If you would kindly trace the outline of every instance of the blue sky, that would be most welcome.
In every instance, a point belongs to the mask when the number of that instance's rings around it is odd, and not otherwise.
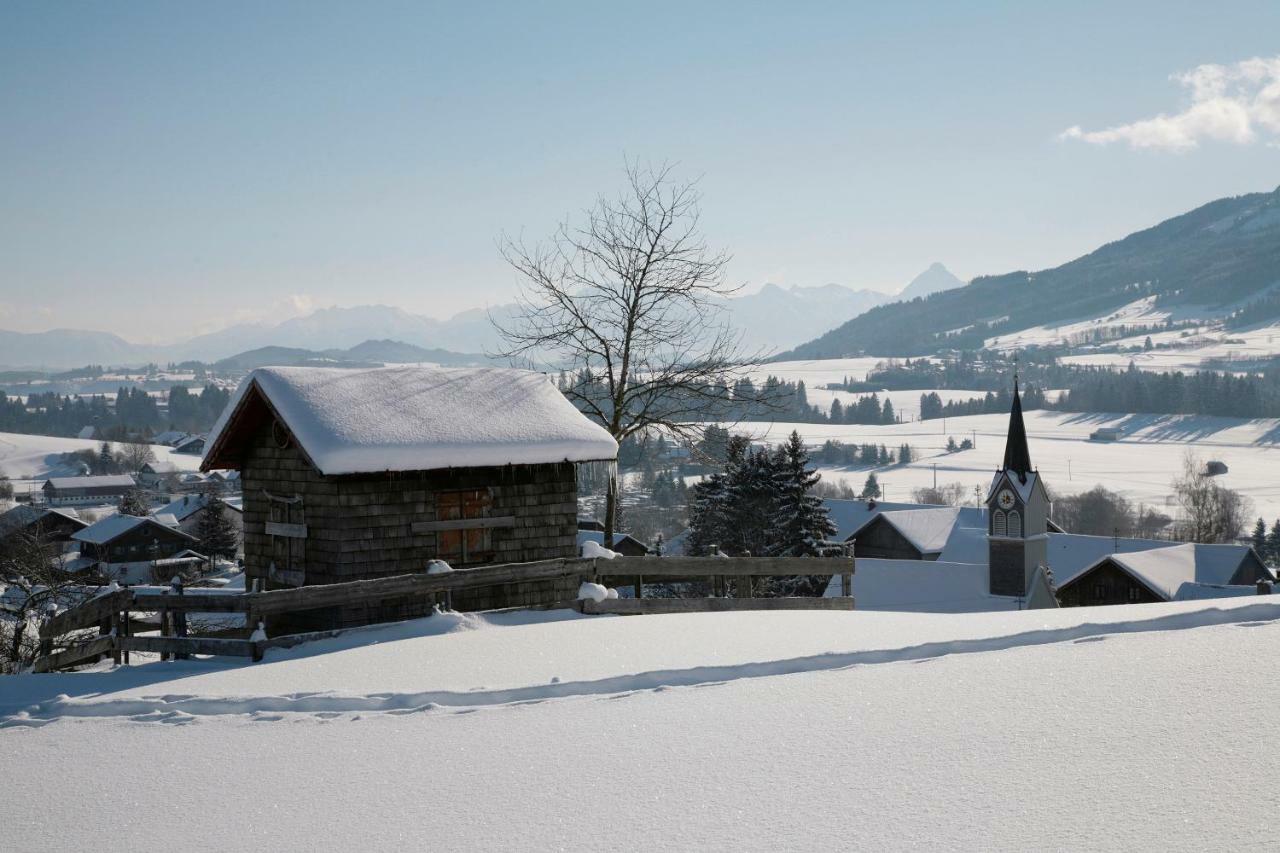
[[[1280,185],[1280,137],[1263,113],[1224,129],[1187,108],[1245,101],[1271,78],[1237,74],[1208,95],[1171,75],[1280,54],[1280,3],[1111,3],[693,4],[155,3],[3,3],[0,11],[0,329],[100,328],[137,340],[168,340],[238,321],[279,320],[312,306],[381,303],[436,316],[511,299],[516,284],[494,246],[501,231],[537,238],[620,182],[623,157],[677,161],[681,174],[701,177],[706,235],[734,255],[729,275],[753,290],[765,282],[897,289],[935,259],[963,277],[1053,265],[1213,198]],[[1163,112],[1172,122],[1134,126]]]

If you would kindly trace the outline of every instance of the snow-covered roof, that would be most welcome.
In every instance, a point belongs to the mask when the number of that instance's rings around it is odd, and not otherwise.
[[[0,537],[4,537],[12,532],[26,527],[45,518],[50,515],[58,515],[84,526],[84,524],[74,509],[32,507],[25,504],[15,506],[0,515]]]
[[[503,368],[448,368],[398,366],[369,369],[278,367],[256,369],[246,377],[211,431],[204,462],[205,468],[224,467],[212,464],[242,405],[255,387],[266,398],[320,473],[332,474],[608,460],[617,458],[617,442],[600,426],[587,419],[541,373]]]
[[[940,553],[946,544],[960,514],[960,508],[948,506],[924,509],[902,510],[882,512],[879,517],[889,524],[923,554]]]
[[[56,489],[108,488],[116,488],[131,489],[137,484],[131,475],[124,474],[122,475],[105,475],[49,478],[46,482]]]
[[[78,432],[77,437],[81,439],[93,439],[96,433],[96,427],[90,425],[86,425]]]
[[[1010,471],[1006,476],[1006,471],[997,471],[994,475],[986,497],[989,502],[1002,482],[1006,482],[1016,493],[1024,505],[1029,503],[1036,484],[1040,482],[1038,472],[1028,472],[1026,476],[1026,482],[1021,482],[1018,476]]]
[[[1258,594],[1255,585],[1232,585],[1216,584],[1184,583],[1177,590],[1174,600],[1179,601],[1191,601],[1233,597],[1254,596]]]
[[[166,526],[175,528],[179,526],[179,521],[177,517],[171,513],[156,512],[151,515],[158,522]]]
[[[589,540],[598,544],[603,544],[603,531],[582,530],[577,531],[577,544],[579,548]],[[618,545],[627,540],[631,540],[645,548],[644,543],[628,534],[624,533],[613,533],[613,547],[615,550]]]
[[[1019,599],[1008,596],[994,596],[989,593],[989,574],[987,565],[934,561],[861,558],[856,563],[852,591],[857,610],[871,610],[960,613],[1019,609]],[[839,595],[840,584],[838,576],[833,578],[825,593],[828,598]]]
[[[161,433],[153,437],[152,442],[156,444],[168,445],[172,445],[188,437],[187,432],[176,430],[170,430]]]
[[[202,509],[207,501],[207,496],[201,493],[187,495],[177,499],[152,512],[152,516],[158,519],[162,515],[172,515],[180,522]],[[228,508],[238,512],[242,512],[242,507],[239,502],[224,502]]]
[[[1208,550],[1208,545],[1182,544],[1169,547],[1131,553],[1110,554],[1110,559],[1125,571],[1168,600],[1175,600],[1185,585],[1226,586],[1237,569],[1244,553],[1233,554],[1220,549]],[[1206,593],[1207,589],[1200,589],[1198,593]]]
[[[123,514],[113,514],[73,534],[71,539],[91,544],[104,545],[141,525],[150,524],[161,524],[157,520],[150,517],[142,517]],[[186,534],[179,530],[171,530],[172,533],[194,539]]]
[[[836,539],[845,540],[868,523],[871,519],[884,512],[945,509],[958,510],[956,521],[965,526],[985,526],[983,511],[979,508],[967,507],[942,507],[935,505],[915,503],[836,499],[823,499],[823,505],[828,511],[829,518],[837,527]]]

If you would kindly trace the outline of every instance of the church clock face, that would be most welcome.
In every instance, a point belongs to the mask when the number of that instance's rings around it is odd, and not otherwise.
[[[1015,497],[1012,491],[1008,489],[1004,489],[997,495],[997,500],[999,507],[1005,510],[1011,509],[1015,504]]]

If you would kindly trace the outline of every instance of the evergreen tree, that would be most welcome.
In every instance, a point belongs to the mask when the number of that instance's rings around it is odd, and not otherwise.
[[[103,442],[99,450],[96,474],[109,474],[113,472],[115,468],[115,461],[111,446],[109,442]]]
[[[864,499],[878,499],[881,495],[881,489],[874,471],[868,475],[866,480],[860,497]]]
[[[886,398],[883,405],[882,412],[882,418],[881,422],[885,424],[891,424],[896,423],[897,419],[893,406],[890,400]]]
[[[196,532],[200,551],[207,556],[233,558],[236,552],[238,543],[236,529],[229,515],[229,511],[215,486],[210,485],[202,495],[204,507]]]
[[[136,486],[123,494],[117,509],[119,514],[141,517],[148,516],[150,509],[150,505],[142,491]]]
[[[954,438],[955,437],[948,437],[946,448],[946,453],[954,453],[958,451],[959,447]]]
[[[1267,528],[1264,519],[1259,517],[1256,522],[1251,538],[1252,544],[1256,552],[1264,559],[1267,547]]]
[[[1267,538],[1266,547],[1266,551],[1263,557],[1264,561],[1272,565],[1280,563],[1280,519],[1276,519]]]
[[[904,444],[899,448],[898,458],[898,462],[903,465],[911,463],[913,460],[913,452],[909,444]]]
[[[821,543],[835,534],[837,529],[830,520],[826,506],[812,491],[821,479],[820,475],[809,467],[809,456],[797,432],[793,431],[779,451],[775,476],[775,493],[777,497],[777,526],[780,536],[770,553],[779,556],[814,556],[819,554]]]

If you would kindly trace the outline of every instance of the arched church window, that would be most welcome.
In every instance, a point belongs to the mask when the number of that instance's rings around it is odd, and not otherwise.
[[[1006,535],[1006,517],[1004,511],[996,510],[993,514],[993,535],[1000,536]]]
[[[1021,537],[1022,531],[1021,517],[1018,511],[1011,511],[1008,515],[1008,535],[1012,537]]]

